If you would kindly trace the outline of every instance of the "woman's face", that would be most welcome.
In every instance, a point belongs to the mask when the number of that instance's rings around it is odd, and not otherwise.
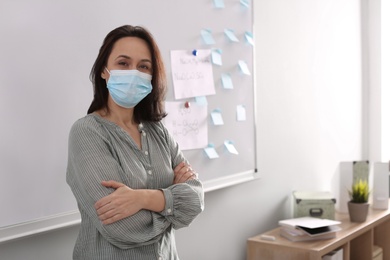
[[[147,44],[144,40],[137,37],[125,37],[118,40],[114,45],[111,53],[109,56],[106,67],[109,71],[114,70],[135,70],[152,75],[152,63],[151,54]],[[110,74],[105,70],[101,73],[102,78],[108,80]]]

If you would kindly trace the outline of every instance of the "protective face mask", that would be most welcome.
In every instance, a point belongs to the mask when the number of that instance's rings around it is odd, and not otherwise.
[[[126,108],[130,108],[134,107],[144,98],[152,91],[152,87],[151,82],[152,76],[148,74],[141,72],[137,70],[112,70],[110,71],[106,68],[107,71],[110,75],[107,85],[109,92],[115,103],[122,107]]]

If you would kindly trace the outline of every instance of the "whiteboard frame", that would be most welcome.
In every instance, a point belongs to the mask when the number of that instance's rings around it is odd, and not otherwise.
[[[27,237],[34,235],[45,233],[50,231],[70,227],[81,223],[81,218],[80,214],[78,210],[73,211],[44,218],[39,219],[32,221],[27,222],[0,228],[0,244],[6,242],[15,240]]]

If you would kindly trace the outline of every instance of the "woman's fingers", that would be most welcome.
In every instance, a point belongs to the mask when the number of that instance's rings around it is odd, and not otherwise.
[[[196,172],[192,169],[190,165],[186,164],[184,162],[180,164],[175,168],[174,173],[175,174],[174,183],[182,183],[188,181],[188,180],[197,178],[197,176]]]
[[[102,185],[109,188],[113,188],[115,189],[119,188],[126,185],[123,185],[125,184],[115,181],[111,180],[109,181],[102,181]]]
[[[138,198],[135,191],[126,186],[122,183],[114,181],[103,181],[102,185],[108,188],[114,188],[115,191],[97,201],[94,206],[96,211],[99,218],[103,224],[110,224],[127,217],[133,215],[141,209],[139,203]]]

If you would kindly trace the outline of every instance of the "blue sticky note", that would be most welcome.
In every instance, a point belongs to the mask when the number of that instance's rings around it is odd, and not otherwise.
[[[236,109],[237,115],[237,121],[246,121],[246,109],[244,105],[238,105]]]
[[[201,31],[201,35],[203,40],[205,44],[210,45],[216,44],[215,43],[215,42],[212,35],[211,30],[207,29],[202,29]]]
[[[204,150],[209,159],[212,159],[219,158],[219,156],[215,149],[214,145],[213,144],[209,144],[208,147],[204,148]]]
[[[225,8],[225,5],[223,0],[214,0],[214,4],[215,8],[219,8],[221,9]]]
[[[253,34],[252,33],[247,31],[246,33],[245,31],[245,38],[247,43],[253,46],[254,46]]]
[[[203,106],[208,104],[207,99],[205,96],[199,96],[195,97],[195,102],[199,105]]]
[[[251,74],[247,65],[245,62],[246,61],[240,60],[239,60],[238,64],[240,69],[243,74],[247,75],[251,75]]]
[[[224,144],[228,151],[233,154],[238,154],[238,152],[235,147],[232,141],[227,140],[223,142],[225,143]]]
[[[247,8],[249,8],[250,3],[249,0],[240,0],[240,4],[244,7]]]
[[[239,42],[239,41],[235,34],[234,35],[234,31],[231,29],[225,29],[224,32],[225,34],[231,42]]]
[[[216,50],[212,50],[211,55],[212,60],[213,64],[222,66],[222,55],[221,57],[222,50],[218,49],[214,49]]]
[[[211,112],[211,117],[214,125],[222,125],[224,124],[221,112],[219,109],[216,109]]]
[[[222,84],[223,88],[228,89],[233,89],[233,83],[231,78],[229,74],[225,73],[222,73],[221,76]]]

